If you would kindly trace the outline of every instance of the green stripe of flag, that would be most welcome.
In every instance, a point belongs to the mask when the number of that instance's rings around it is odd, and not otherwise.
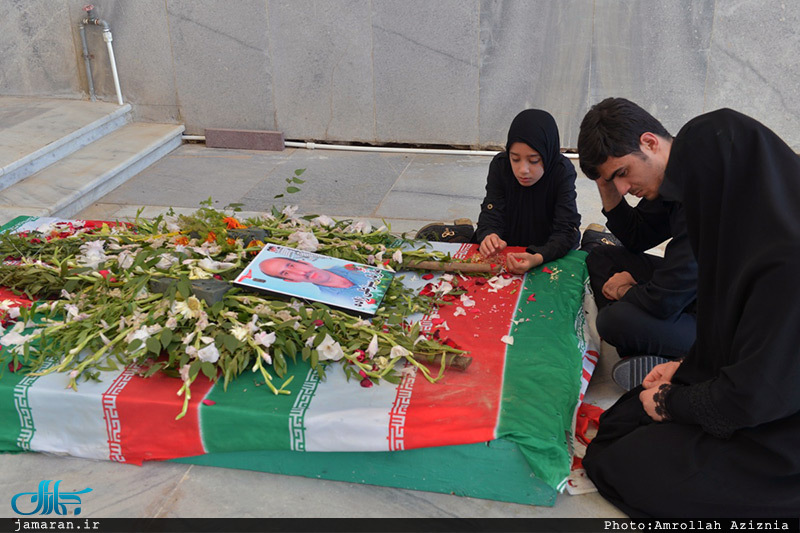
[[[572,251],[565,257],[546,265],[554,274],[542,272],[543,267],[534,268],[526,277],[509,335],[514,337],[513,345],[507,347],[501,410],[497,428],[497,436],[518,443],[536,476],[554,488],[558,487],[569,473],[571,464],[568,445],[573,415],[579,395],[582,366],[582,355],[575,329],[575,319],[581,308],[585,282],[587,275],[584,252]],[[529,299],[535,293],[535,302]]]

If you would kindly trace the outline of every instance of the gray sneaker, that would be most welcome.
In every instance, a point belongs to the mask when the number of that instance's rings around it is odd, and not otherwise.
[[[668,362],[669,359],[653,355],[636,356],[627,357],[616,363],[612,369],[612,380],[618,385],[627,391],[639,386],[650,371],[657,365]]]

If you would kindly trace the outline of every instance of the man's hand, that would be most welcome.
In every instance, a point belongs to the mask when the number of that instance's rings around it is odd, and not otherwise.
[[[660,364],[654,367],[643,380],[642,384],[645,389],[654,389],[662,383],[671,383],[671,380],[681,363],[680,361],[671,361],[666,363]]]
[[[500,252],[505,249],[507,245],[506,241],[502,240],[495,232],[486,236],[481,243],[479,247],[479,251],[482,256],[488,257]]]
[[[630,273],[626,272],[621,272],[613,275],[604,285],[601,291],[605,297],[610,300],[620,300],[624,295],[636,282]]]
[[[507,254],[506,266],[509,272],[516,274],[523,274],[532,268],[542,264],[543,262],[543,256],[540,254],[532,254],[525,252],[519,253],[511,253]]]
[[[610,211],[618,205],[622,199],[622,197],[613,181],[608,182],[602,178],[595,179],[603,206],[603,208],[606,212]]]

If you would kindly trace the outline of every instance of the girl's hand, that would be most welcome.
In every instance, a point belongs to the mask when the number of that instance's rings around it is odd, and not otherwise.
[[[484,238],[479,247],[479,251],[482,256],[488,257],[500,252],[505,249],[507,245],[506,241],[502,240],[496,233],[492,233]]]
[[[520,253],[511,253],[507,254],[506,266],[508,271],[514,274],[523,274],[529,270],[543,263],[543,256],[540,254],[532,254],[525,252]]]

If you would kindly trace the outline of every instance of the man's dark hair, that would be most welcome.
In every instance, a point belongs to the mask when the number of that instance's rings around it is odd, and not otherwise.
[[[640,138],[643,133],[649,132],[668,139],[673,138],[660,122],[637,104],[623,98],[608,98],[592,106],[581,122],[578,140],[579,163],[584,174],[592,180],[599,179],[598,167],[610,157],[621,157],[634,153],[640,153]]]

